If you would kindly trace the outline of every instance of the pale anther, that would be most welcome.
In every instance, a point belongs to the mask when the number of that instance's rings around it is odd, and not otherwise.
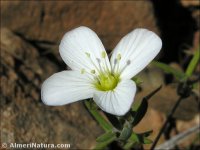
[[[85,51],[86,56],[90,58],[90,53],[86,52]]]
[[[97,63],[99,63],[102,61],[98,58],[95,59],[99,62]]]
[[[115,66],[117,63],[117,59],[115,59],[114,62]]]
[[[127,62],[127,65],[130,65],[131,61],[129,59]]]
[[[118,53],[117,58],[118,61],[121,60],[121,54],[119,54]]]
[[[85,69],[81,69],[81,74],[84,74],[85,73]]]
[[[104,50],[101,55],[102,55],[102,58],[105,58],[106,56],[106,52]]]
[[[91,73],[94,74],[95,74],[95,70],[91,70]]]

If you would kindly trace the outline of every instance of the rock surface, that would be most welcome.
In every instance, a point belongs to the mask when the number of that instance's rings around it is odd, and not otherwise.
[[[158,32],[155,19],[153,13],[153,8],[150,1],[147,0],[143,1],[128,1],[124,2],[116,1],[111,2],[105,1],[100,2],[94,1],[95,2],[74,1],[44,2],[35,1],[27,2],[29,1],[7,2],[1,2],[2,7],[1,12],[2,21],[1,26],[6,27],[30,40],[43,41],[47,41],[57,43],[59,43],[61,38],[65,32],[69,30],[82,25],[87,26],[94,30],[102,39],[104,44],[107,49],[113,49],[119,40],[127,33],[135,28],[144,27],[154,31]],[[21,18],[23,13],[23,19]],[[8,12],[10,10],[13,12]]]
[[[32,142],[41,143],[51,143],[58,144],[65,143],[71,144],[71,148],[89,148],[95,144],[95,138],[101,133],[101,129],[97,125],[92,119],[84,107],[81,102],[61,107],[50,107],[43,104],[40,99],[40,87],[43,80],[58,70],[58,66],[52,62],[47,58],[40,56],[37,49],[5,28],[1,30],[1,55],[2,63],[1,74],[3,74],[1,77],[1,142],[8,142],[27,143]],[[85,140],[85,135],[87,135],[87,140]]]

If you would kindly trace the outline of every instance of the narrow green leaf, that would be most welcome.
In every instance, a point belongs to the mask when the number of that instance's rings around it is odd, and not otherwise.
[[[150,144],[154,142],[152,140],[145,137],[143,137],[143,144]]]
[[[87,108],[92,115],[100,125],[105,131],[109,131],[112,130],[113,127],[112,126],[109,122],[106,121],[98,111],[97,109],[93,109],[89,106],[91,106],[91,103],[87,100],[85,100],[84,103]]]
[[[138,101],[134,102],[134,103],[131,109],[132,111],[137,112],[137,111],[139,108],[141,104],[141,101]]]
[[[132,148],[137,142],[129,141],[123,146],[123,149],[128,150]]]
[[[200,52],[199,47],[195,52],[192,59],[189,64],[186,70],[186,73],[187,77],[190,77],[194,71],[199,61],[200,56]]]
[[[116,133],[112,131],[108,131],[110,132],[107,132],[103,134],[96,139],[97,142],[103,142],[108,140],[116,136]]]
[[[118,117],[105,112],[104,113],[110,122],[116,129],[121,130],[122,128],[122,126],[121,122],[120,122]]]
[[[143,99],[139,107],[137,107],[139,108],[133,111],[131,111],[131,114],[133,114],[133,118],[134,118],[132,122],[132,125],[135,126],[139,123],[146,113],[147,112],[148,104],[147,100],[148,100],[161,89],[162,86],[159,87],[153,91],[145,97]]]
[[[147,131],[143,133],[137,133],[137,135],[141,143],[142,142],[144,144],[151,144],[152,142],[153,141],[147,138],[153,131],[154,130],[149,130],[151,131]]]
[[[132,126],[135,126],[139,123],[146,113],[147,112],[148,104],[146,99],[143,99],[140,105],[135,114],[131,113],[135,116],[132,117],[134,118],[132,122]]]
[[[128,138],[128,142],[123,146],[123,149],[131,149],[135,144],[139,143],[139,140],[137,135],[133,132],[132,133],[129,139]]]
[[[94,150],[100,150],[104,149],[111,143],[117,139],[117,137],[115,136],[113,136],[105,141],[101,142],[97,142],[96,146],[95,146]]]
[[[143,144],[151,144],[152,142],[152,140],[151,140],[146,137],[145,138],[145,134],[141,134],[140,132],[140,134],[136,133],[133,132],[129,140],[135,143],[137,142]]]
[[[139,142],[139,139],[136,133],[132,132],[130,139],[130,141],[135,142]]]
[[[166,64],[156,61],[152,61],[152,63],[150,63],[157,67],[163,70],[164,72],[174,75],[176,79],[177,78],[178,80],[182,80],[187,76],[181,71],[177,70],[170,66]]]

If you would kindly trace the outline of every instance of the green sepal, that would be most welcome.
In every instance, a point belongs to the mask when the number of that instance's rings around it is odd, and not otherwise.
[[[123,141],[127,141],[130,137],[132,133],[132,124],[131,126],[130,122],[126,121],[124,124],[123,128],[118,138],[119,140]]]

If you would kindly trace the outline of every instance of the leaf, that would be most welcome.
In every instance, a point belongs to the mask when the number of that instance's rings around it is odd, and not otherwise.
[[[123,149],[127,150],[132,148],[136,143],[137,142],[128,141],[123,147]]]
[[[133,142],[139,142],[139,139],[136,133],[133,132],[131,135],[130,139],[129,140]]]
[[[130,141],[135,142],[137,142],[143,144],[151,144],[152,142],[152,140],[151,140],[146,137],[145,138],[145,133],[141,134],[140,132],[140,134],[136,133],[133,132],[130,138]]]
[[[140,144],[151,144],[152,142],[152,140],[148,139],[147,136],[152,133],[152,129],[151,131],[143,132],[145,133],[139,133],[141,134],[135,133],[133,132],[131,135],[131,136],[128,141],[124,146],[123,148],[126,149],[130,149],[135,145],[139,143]]]
[[[116,133],[112,132],[114,131],[110,131],[108,132],[107,132],[103,134],[96,139],[97,142],[103,142],[108,140],[116,136]]]
[[[143,144],[150,144],[154,142],[152,140],[145,137],[143,137]]]
[[[94,150],[99,150],[104,149],[111,143],[117,139],[117,138],[118,137],[114,136],[110,138],[105,141],[99,142],[98,141],[95,147]]]
[[[143,99],[149,100],[152,96],[156,94],[162,87],[162,85],[160,85],[160,86],[149,94],[145,97]]]
[[[134,126],[138,124],[144,116],[146,114],[148,106],[148,104],[147,100],[148,100],[161,89],[162,86],[159,87],[153,91],[145,97],[143,99],[141,103],[138,108],[136,107],[138,109],[134,110],[132,108],[131,115],[132,113],[134,120],[133,118],[132,125]]]
[[[148,106],[148,103],[146,99],[143,99],[139,107],[136,112],[137,113],[131,112],[132,115],[133,113],[133,118],[134,118],[132,122],[132,126],[134,126],[138,124],[144,116],[146,114]]]
[[[187,77],[190,77],[194,71],[199,61],[200,56],[200,52],[199,47],[195,52],[192,59],[189,64],[186,70],[186,73]]]
[[[91,103],[87,100],[85,100],[84,103],[87,108],[92,115],[100,125],[105,131],[109,131],[113,129],[112,125],[104,119],[100,113],[97,111],[99,110],[93,109],[89,106],[91,106]]]
[[[164,72],[174,75],[174,77],[178,79],[178,80],[182,80],[186,78],[186,75],[181,71],[177,70],[170,66],[166,64],[156,61],[152,61],[152,64],[157,67],[163,70]]]
[[[132,111],[136,112],[139,108],[141,104],[141,102],[140,101],[136,101],[136,103],[135,101],[131,109]]]
[[[104,112],[106,116],[113,126],[119,130],[123,129],[122,128],[122,125],[118,118],[115,116],[108,113]]]

